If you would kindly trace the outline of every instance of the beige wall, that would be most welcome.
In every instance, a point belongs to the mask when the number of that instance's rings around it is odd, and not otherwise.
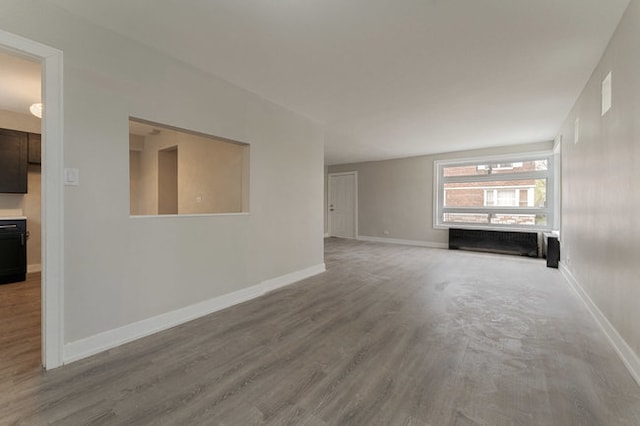
[[[448,241],[448,231],[433,228],[433,168],[435,160],[490,155],[497,155],[531,151],[552,150],[553,142],[540,143],[510,146],[488,149],[449,153],[372,162],[329,166],[328,173],[352,171],[358,171],[358,208],[359,236],[398,239],[445,245]]]
[[[48,2],[3,0],[0,7],[0,29],[61,49],[64,56],[63,122],[64,166],[80,169],[80,185],[64,187],[64,324],[65,352],[72,343],[236,292],[275,278],[323,265],[322,181],[323,177],[323,131],[316,123],[228,83],[72,15]],[[129,116],[251,143],[251,214],[186,217],[131,217],[129,189]]]
[[[178,214],[178,147],[174,146],[157,151],[157,162],[158,166],[157,170],[158,192],[158,214]]]
[[[567,267],[594,302],[636,354],[640,354],[640,262],[640,165],[640,56],[637,51],[640,38],[640,1],[632,0],[602,59],[561,129],[562,141],[562,226],[561,241],[562,263]],[[612,72],[613,106],[605,116],[601,116],[601,82],[610,70]],[[577,117],[580,123],[579,142],[574,144],[574,124]]]
[[[243,170],[243,153],[247,146],[186,134],[181,134],[180,138],[179,171],[179,214],[185,214],[242,212]]]
[[[0,217],[3,211],[15,215],[16,211],[21,211],[23,215],[27,217],[27,226],[29,233],[29,238],[27,242],[27,263],[29,271],[38,271],[41,267],[41,165],[30,164],[28,168],[28,194],[0,194]],[[41,124],[39,119],[30,114],[4,110],[0,110],[0,128],[16,130],[34,133],[41,133]]]
[[[163,130],[157,135],[143,137],[132,134],[133,145],[139,146],[139,139],[143,138],[143,145],[139,159],[132,157],[132,168],[138,167],[136,162],[139,161],[140,171],[132,170],[131,191],[137,193],[136,197],[131,199],[131,214],[148,215],[158,214],[158,156],[159,151],[172,147],[177,147],[178,163],[177,175],[178,187],[178,214],[235,213],[246,211],[243,207],[248,201],[248,169],[250,165],[248,160],[249,148],[247,144],[238,144],[201,136],[169,130]]]
[[[27,241],[27,261],[28,271],[37,271],[41,270],[42,235],[41,216],[41,165],[30,164],[28,168],[28,193],[24,195],[23,210],[24,214],[27,218],[27,228],[29,233],[29,237]]]

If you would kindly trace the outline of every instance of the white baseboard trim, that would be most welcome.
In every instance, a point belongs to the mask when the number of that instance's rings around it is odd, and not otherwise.
[[[301,270],[297,271],[278,277],[264,281],[258,285],[262,290],[262,294],[281,288],[310,277],[325,272],[326,268],[325,263],[317,265]]]
[[[256,285],[169,312],[97,334],[89,337],[65,344],[64,348],[63,363],[67,364],[158,332],[207,315],[226,308],[261,296],[269,292],[321,273],[327,270],[324,263],[278,277],[264,281]]]
[[[578,295],[585,305],[610,342],[613,347],[637,383],[640,385],[640,359],[597,306],[590,297],[567,267],[562,263],[560,263],[560,270],[563,276]]]
[[[28,274],[31,273],[41,272],[42,270],[42,265],[40,264],[31,264],[27,266],[27,272]]]
[[[447,249],[449,244],[445,243],[440,243],[423,241],[411,240],[398,239],[378,237],[374,237],[358,235],[357,240],[372,242],[391,243],[389,244],[405,245],[425,247],[432,248]]]

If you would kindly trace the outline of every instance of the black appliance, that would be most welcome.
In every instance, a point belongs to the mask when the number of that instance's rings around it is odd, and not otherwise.
[[[2,219],[0,222],[0,284],[2,284],[25,281],[26,277],[26,220],[22,219]]]
[[[560,246],[559,241],[557,237],[549,236],[547,239],[547,247],[546,251],[547,267],[558,268],[560,259]]]

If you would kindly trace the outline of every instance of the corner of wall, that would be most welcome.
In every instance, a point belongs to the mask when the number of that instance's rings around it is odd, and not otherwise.
[[[604,333],[614,349],[636,382],[640,385],[640,359],[622,337],[601,311],[568,268],[564,264],[560,263],[560,270],[563,276],[584,304],[598,325]]]

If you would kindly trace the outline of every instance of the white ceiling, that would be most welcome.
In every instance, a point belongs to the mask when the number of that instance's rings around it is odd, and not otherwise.
[[[325,125],[327,164],[398,157],[552,139],[596,65],[630,0],[219,0],[48,0],[79,16],[145,44],[235,84]]]
[[[41,68],[40,63],[0,50],[0,109],[28,114],[30,106],[34,103],[39,103],[41,98]]]

